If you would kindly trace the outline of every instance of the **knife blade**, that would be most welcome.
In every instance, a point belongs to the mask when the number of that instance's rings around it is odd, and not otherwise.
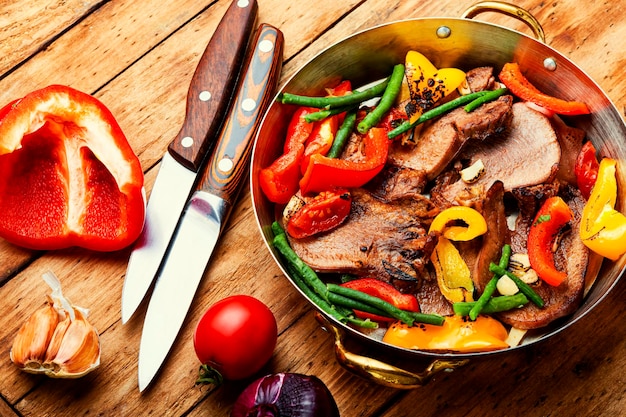
[[[141,303],[153,282],[185,204],[192,190],[203,162],[214,145],[213,140],[217,135],[228,109],[254,27],[258,9],[257,0],[233,0],[217,27],[200,59],[191,81],[186,100],[186,116],[180,131],[170,144],[163,158],[147,205],[144,228],[130,256],[122,293],[121,313],[122,323],[126,323]]]
[[[168,354],[180,330],[220,235],[223,230],[245,177],[254,137],[260,122],[260,117],[269,105],[276,89],[282,62],[283,36],[278,29],[268,24],[262,24],[257,31],[246,69],[239,82],[236,96],[217,143],[200,180],[184,210],[165,258],[148,306],[143,328],[139,352],[138,377],[139,388],[142,392],[154,378]]]

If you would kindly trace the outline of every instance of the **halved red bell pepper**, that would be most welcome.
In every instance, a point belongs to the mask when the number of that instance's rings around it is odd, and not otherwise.
[[[313,112],[317,111],[317,109],[306,107],[299,107],[293,115],[288,126],[285,143],[283,149],[283,154],[278,158],[268,167],[261,170],[259,174],[259,184],[263,192],[270,201],[279,204],[286,204],[290,199],[298,191],[300,176],[300,167],[305,148],[305,144],[313,129],[313,124],[306,121],[305,116]]]
[[[365,161],[357,162],[340,159],[332,159],[319,154],[311,156],[306,172],[300,182],[300,189],[303,195],[313,192],[319,192],[336,188],[355,188],[363,186],[378,174],[383,168],[386,162],[389,148],[389,141],[386,130],[382,128],[374,128],[369,130],[363,140]]]
[[[119,250],[131,244],[142,231],[145,213],[145,204],[143,190],[143,172],[139,161],[110,111],[98,99],[66,86],[52,85],[33,92],[3,108],[0,123],[0,236],[13,244],[33,249],[57,249],[75,246],[101,251]]]
[[[373,278],[360,278],[341,284],[341,285],[367,294],[381,299],[388,302],[398,308],[406,311],[419,312],[419,304],[417,298],[411,294],[405,294],[401,292],[392,285],[386,282]],[[392,322],[397,320],[395,319],[377,315],[366,312],[355,310],[355,315],[360,318],[373,320],[379,322]]]
[[[586,199],[588,200],[598,175],[599,163],[596,154],[596,150],[591,141],[588,141],[583,145],[577,158],[574,170],[578,188]]]
[[[566,273],[556,269],[554,262],[554,255],[552,247],[556,237],[560,231],[573,217],[571,210],[564,200],[557,196],[547,199],[539,210],[530,228],[527,245],[528,255],[531,266],[537,273],[540,278],[549,285],[556,286],[560,285],[567,277]]]
[[[350,192],[346,189],[339,189],[331,191],[324,191],[314,197],[308,201],[294,214],[289,218],[286,228],[288,234],[293,237],[299,239],[314,235],[334,228],[341,224],[348,216],[350,212],[352,199]]]
[[[499,75],[500,81],[515,95],[525,101],[531,102],[557,114],[570,115],[590,114],[590,110],[585,103],[577,101],[569,101],[550,96],[537,89],[522,73],[517,63],[506,63]]]

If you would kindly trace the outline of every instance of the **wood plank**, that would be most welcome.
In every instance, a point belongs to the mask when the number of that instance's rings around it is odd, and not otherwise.
[[[189,20],[214,2],[210,0],[201,1],[177,0],[165,2],[156,0],[138,2],[110,1],[92,13],[62,36],[34,56],[0,82],[0,102],[8,102],[38,88],[51,84],[64,84],[91,94],[96,91],[161,42]],[[7,55],[14,60],[24,58],[7,48]],[[225,9],[225,0],[215,5],[217,15]],[[79,8],[78,4],[68,4],[74,8]],[[41,20],[47,18],[42,12]],[[18,20],[20,16],[14,15],[14,19]],[[76,1],[67,3],[85,3]]]
[[[0,3],[0,74],[3,74],[43,48],[61,33],[102,4],[104,0],[70,0],[61,2],[53,1],[19,2],[6,0]]]

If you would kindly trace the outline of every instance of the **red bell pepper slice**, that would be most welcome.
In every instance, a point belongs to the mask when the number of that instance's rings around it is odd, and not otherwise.
[[[334,115],[315,123],[315,126],[311,135],[307,141],[301,164],[301,173],[304,174],[308,166],[311,156],[315,154],[327,155],[332,145],[339,126],[339,115]]]
[[[110,251],[122,249],[132,243],[142,231],[145,213],[143,186],[144,177],[140,163],[111,112],[98,100],[89,95],[65,86],[53,85],[33,92],[3,108],[0,112],[3,116],[0,121],[0,236],[10,242],[23,247],[40,250],[55,249],[77,246],[100,251]]]
[[[293,237],[299,239],[311,236],[334,228],[341,224],[348,216],[350,212],[352,199],[350,193],[347,189],[339,189],[331,191],[324,191],[305,203],[305,205],[289,218],[286,228],[288,234]]]
[[[582,147],[576,161],[574,171],[578,187],[585,198],[588,200],[598,175],[599,165],[595,148],[591,141],[587,141]]]
[[[499,75],[500,81],[515,95],[525,101],[531,102],[557,114],[570,115],[590,114],[590,110],[585,103],[577,101],[569,101],[557,98],[543,93],[534,86],[530,82],[522,73],[517,63],[506,63]]]
[[[259,184],[263,192],[270,201],[279,204],[286,204],[290,199],[298,191],[300,176],[300,167],[305,148],[305,144],[313,129],[313,124],[306,121],[304,116],[318,110],[313,108],[305,107],[299,107],[293,115],[288,126],[283,152],[283,154],[278,158],[268,167],[261,170],[259,174]]]
[[[313,192],[319,192],[336,188],[355,188],[363,186],[378,174],[383,168],[386,162],[389,148],[389,141],[386,130],[382,128],[374,128],[369,130],[363,140],[365,161],[361,162],[350,161],[341,159],[332,159],[319,154],[311,156],[306,172],[300,182],[300,189],[303,195]]]
[[[331,148],[338,130],[345,117],[345,112],[334,115],[330,116],[318,122],[316,122],[312,132],[305,145],[305,149],[303,159],[301,165],[301,173],[305,174],[311,155],[316,154],[327,155]],[[327,97],[336,97],[345,95],[352,92],[351,81],[345,80],[335,87],[331,89],[327,89]]]
[[[556,269],[554,262],[554,256],[552,247],[556,237],[560,231],[573,217],[573,215],[568,205],[559,197],[551,197],[545,201],[539,210],[530,228],[528,239],[528,255],[531,266],[537,273],[540,278],[549,285],[556,286],[560,285],[567,277],[566,273]]]
[[[386,282],[373,278],[360,278],[341,284],[342,286],[363,292],[367,294],[381,299],[388,302],[398,308],[406,311],[419,312],[419,304],[417,299],[414,295],[402,293],[392,285]],[[358,310],[355,310],[355,315],[360,318],[364,319],[368,319],[379,322],[392,322],[397,319],[382,316]]]

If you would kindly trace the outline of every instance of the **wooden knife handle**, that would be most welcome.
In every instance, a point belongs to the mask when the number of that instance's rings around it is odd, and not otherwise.
[[[186,116],[180,131],[168,147],[169,153],[180,163],[195,172],[199,171],[206,156],[213,146],[214,142],[229,106],[233,91],[237,81],[257,15],[258,7],[256,0],[233,0],[217,27],[202,56],[192,78],[186,101]]]
[[[221,131],[219,140],[198,183],[197,190],[202,190],[220,197],[228,204],[232,205],[247,173],[248,164],[256,132],[264,114],[275,94],[282,66],[283,46],[283,34],[276,28],[268,24],[261,24],[257,31],[254,42],[249,54],[246,68],[240,80],[233,104]]]

